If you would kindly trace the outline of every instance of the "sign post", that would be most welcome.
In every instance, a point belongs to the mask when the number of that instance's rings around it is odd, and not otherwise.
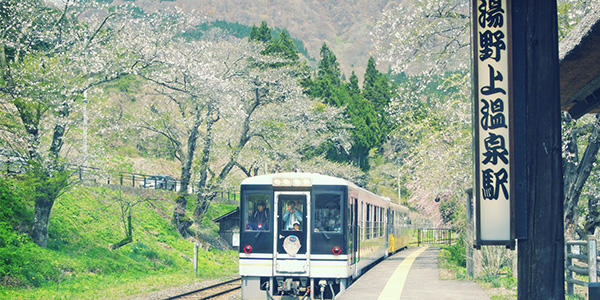
[[[472,24],[473,66],[473,116],[474,134],[475,188],[473,192],[475,199],[475,247],[480,248],[481,245],[505,245],[511,249],[515,248],[515,224],[514,209],[515,203],[514,164],[513,153],[514,145],[513,96],[511,14],[510,0],[487,1],[483,0],[473,0]]]
[[[516,237],[518,246],[518,300],[536,299],[564,300],[564,251],[563,204],[564,199],[561,151],[561,126],[558,55],[557,1],[537,0],[472,0],[473,22],[474,142],[475,186],[474,190],[476,218],[476,245],[504,245],[514,247]]]

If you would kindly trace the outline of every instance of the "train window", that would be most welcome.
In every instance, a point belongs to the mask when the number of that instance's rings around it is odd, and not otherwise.
[[[379,207],[375,206],[373,206],[373,214],[374,216],[373,221],[372,234],[372,238],[374,238],[378,237],[379,229]]]
[[[386,224],[385,211],[383,207],[381,207],[380,210],[380,236],[385,236],[385,226]]]
[[[372,224],[372,213],[371,204],[366,203],[366,220],[365,224],[366,240],[368,240],[372,238],[371,234]]]
[[[263,193],[252,193],[246,195],[244,200],[245,202],[245,211],[243,215],[244,227],[246,231],[263,231],[270,230],[271,215],[270,204],[270,198],[269,194]]]
[[[395,227],[397,223],[395,219],[396,218],[395,211],[394,211],[390,208],[389,214],[389,218],[388,223],[389,221],[388,227],[390,231],[390,233],[395,235],[396,233]]]
[[[340,215],[341,207],[341,194],[315,194],[315,222],[314,227],[315,232],[341,232],[341,213]]]
[[[366,233],[365,218],[364,214],[365,212],[365,203],[363,202],[361,202],[361,208],[360,215],[359,213],[360,219],[359,224],[361,228],[361,241],[364,241],[366,238]]]
[[[297,197],[290,199],[286,199],[282,201],[283,205],[283,212],[281,220],[283,230],[294,231],[303,231],[304,212],[306,211],[304,205],[305,205],[303,200],[295,199],[299,197],[295,196]],[[301,199],[305,199],[304,195]]]

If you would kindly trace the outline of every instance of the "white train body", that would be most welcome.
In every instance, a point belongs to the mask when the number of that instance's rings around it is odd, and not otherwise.
[[[343,292],[350,283],[375,262],[408,245],[408,209],[365,190],[343,179],[313,173],[280,173],[249,178],[241,183],[241,212],[239,270],[242,280],[242,299],[276,299],[286,296],[315,299],[331,298]]]

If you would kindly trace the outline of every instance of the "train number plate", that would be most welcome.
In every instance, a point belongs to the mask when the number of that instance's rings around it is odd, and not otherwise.
[[[276,266],[276,270],[277,272],[286,273],[306,273],[307,271],[307,262],[305,261],[293,260],[278,260]]]

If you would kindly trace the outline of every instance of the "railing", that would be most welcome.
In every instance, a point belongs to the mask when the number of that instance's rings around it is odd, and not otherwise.
[[[23,166],[24,164],[23,160],[22,160],[17,157],[12,156],[10,157],[4,156],[0,156],[0,170],[1,172],[5,172],[9,174],[14,173],[23,173],[25,170]]]
[[[70,168],[74,171],[74,175],[78,177],[80,181],[90,181],[102,184],[127,186],[151,189],[160,189],[178,191],[180,190],[181,184],[180,180],[175,178],[156,175],[150,175],[138,173],[129,173],[125,172],[121,173],[108,173],[98,168],[82,166],[74,166]],[[195,193],[195,186],[190,182],[188,193]]]
[[[411,242],[417,244],[417,246],[425,245],[440,244],[444,244],[451,245],[454,241],[456,234],[453,235],[453,229],[441,228],[418,228],[420,229],[415,229],[416,233],[416,239],[418,240]]]
[[[70,168],[73,172],[73,176],[77,177],[81,181],[92,182],[100,184],[127,186],[150,189],[158,189],[179,191],[181,187],[181,180],[170,177],[164,181],[156,177],[157,175],[150,175],[138,173],[107,173],[99,168],[83,166],[71,166]],[[5,172],[9,174],[15,174],[24,173],[25,169],[22,162],[7,159],[3,159],[0,163],[0,172]],[[234,200],[239,199],[239,191],[223,190],[219,192],[222,199]],[[194,182],[190,182],[188,189],[188,194],[193,194],[197,192],[197,186]]]
[[[574,295],[574,285],[577,284],[588,288],[588,299],[597,299],[595,298],[590,298],[590,295],[598,295],[600,292],[600,284],[598,281],[598,255],[597,242],[594,236],[588,236],[587,240],[571,241],[566,241],[566,275],[565,280],[567,283],[567,295]],[[576,279],[573,274],[576,274],[589,277],[587,281]]]

